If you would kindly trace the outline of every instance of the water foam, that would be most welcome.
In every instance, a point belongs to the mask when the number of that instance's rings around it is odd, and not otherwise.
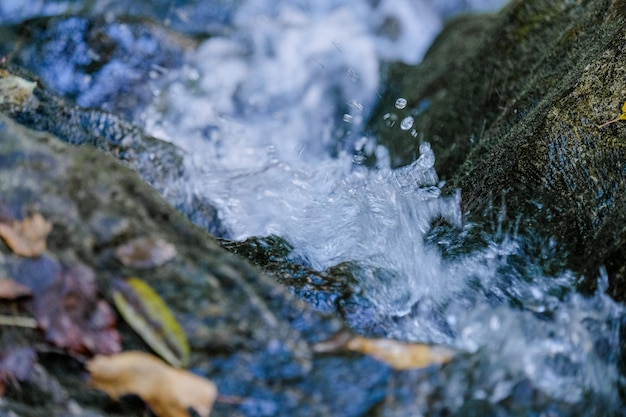
[[[420,157],[411,165],[393,171],[386,150],[361,133],[363,124],[377,96],[379,61],[387,59],[419,60],[441,23],[444,10],[423,1],[381,1],[373,14],[369,2],[334,1],[310,3],[248,2],[238,10],[232,34],[207,39],[189,55],[183,68],[168,75],[169,83],[156,93],[153,105],[140,116],[152,134],[173,141],[188,152],[186,163],[191,176],[176,186],[212,199],[233,239],[274,234],[284,237],[295,247],[293,255],[319,271],[346,261],[358,264],[361,290],[382,317],[389,317],[387,335],[405,340],[444,343],[484,359],[482,366],[493,380],[490,392],[476,390],[474,398],[498,401],[508,396],[517,382],[527,380],[544,393],[566,402],[579,402],[589,391],[615,398],[615,357],[606,352],[617,349],[620,318],[624,310],[601,291],[589,298],[575,293],[575,277],[568,271],[552,277],[543,273],[536,259],[526,254],[517,237],[493,236],[484,248],[450,259],[444,258],[435,245],[427,244],[425,239],[433,220],[442,218],[462,229],[459,195],[441,197],[432,151],[425,141],[420,148]],[[369,169],[361,165],[366,155],[376,155],[377,166]],[[385,23],[400,22],[401,32],[393,36]]]

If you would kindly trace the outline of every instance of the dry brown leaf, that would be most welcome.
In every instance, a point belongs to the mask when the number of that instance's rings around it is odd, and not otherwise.
[[[416,343],[406,343],[391,339],[371,339],[359,336],[355,336],[347,342],[346,349],[359,352],[366,354],[386,363],[393,368],[399,370],[418,368],[449,362],[453,355],[452,351],[443,347]]]
[[[189,417],[188,408],[193,408],[201,417],[208,417],[217,397],[217,389],[214,383],[184,370],[173,368],[155,356],[144,352],[134,351],[130,351],[110,356],[103,356],[99,355],[87,362],[86,366],[91,375],[91,382],[92,386],[105,392],[112,398],[117,399],[124,394],[136,394],[145,402],[158,417]]]
[[[115,252],[118,259],[126,266],[141,268],[148,268],[161,265],[173,259],[177,254],[175,246],[162,239],[154,237],[143,237],[132,240],[125,244],[118,247]]]
[[[30,288],[13,280],[7,278],[5,279],[0,279],[0,299],[5,300],[13,300],[24,297],[29,297],[33,295]]]
[[[35,257],[41,255],[46,249],[46,239],[52,228],[52,224],[46,221],[41,214],[37,213],[32,216],[24,218],[22,221],[14,221],[10,223],[6,223],[0,222],[0,236],[5,241],[12,251],[21,256],[30,257]]]
[[[352,333],[349,331],[345,330],[337,333],[333,337],[314,346],[314,350],[318,352],[333,352],[343,350],[348,350],[365,354],[386,363],[393,368],[397,370],[404,370],[429,366],[435,364],[449,363],[455,352],[442,346],[433,346],[424,344],[403,342],[391,339],[379,338],[366,338]]]

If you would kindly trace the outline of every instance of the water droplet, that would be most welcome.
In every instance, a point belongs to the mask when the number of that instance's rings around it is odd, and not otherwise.
[[[409,116],[408,116],[402,120],[400,126],[402,130],[406,130],[410,129],[413,125],[414,121],[413,117]]]
[[[363,105],[355,100],[350,100],[348,103],[349,107],[350,106],[354,109],[359,112],[362,112],[363,110]]]
[[[191,67],[187,67],[186,70],[186,76],[188,81],[195,82],[199,80],[200,79],[200,75],[199,71],[195,68]]]
[[[397,99],[395,103],[395,107],[398,109],[403,109],[405,108],[407,104],[407,100],[404,98],[401,97]]]
[[[338,41],[334,40],[332,40],[332,43],[339,52],[343,53],[344,51],[343,47],[341,45]]]
[[[352,82],[357,82],[359,79],[360,78],[357,72],[354,68],[349,68],[347,71],[347,73]]]
[[[362,155],[354,155],[352,159],[353,163],[357,164],[359,165],[364,163],[366,158]]]
[[[489,322],[489,326],[492,331],[496,331],[500,329],[500,321],[498,317],[494,315],[495,316],[492,316]]]
[[[413,163],[424,169],[428,169],[434,166],[435,158],[434,153],[433,153],[429,143],[426,142],[420,145],[420,157]]]
[[[362,137],[354,143],[354,147],[355,151],[362,151],[365,146],[367,143],[367,137]]]

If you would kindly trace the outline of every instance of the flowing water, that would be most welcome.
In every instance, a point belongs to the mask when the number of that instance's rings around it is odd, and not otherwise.
[[[219,30],[186,53],[182,67],[157,74],[152,101],[134,115],[135,120],[155,136],[171,141],[186,150],[190,177],[169,187],[182,187],[189,193],[208,197],[214,204],[232,240],[274,234],[285,238],[294,248],[293,257],[320,271],[345,261],[358,263],[361,290],[381,316],[393,318],[386,335],[406,340],[446,344],[470,355],[474,369],[460,364],[449,368],[451,373],[438,387],[452,411],[462,409],[462,398],[498,402],[512,397],[524,416],[541,407],[519,393],[523,384],[561,404],[582,404],[591,398],[596,404],[593,412],[616,414],[619,406],[617,369],[620,324],[624,309],[602,293],[608,283],[605,272],[598,271],[598,292],[590,297],[575,293],[576,276],[568,271],[550,274],[541,264],[560,254],[553,241],[525,242],[512,231],[487,237],[487,245],[448,256],[441,253],[446,246],[463,245],[463,234],[474,226],[463,223],[459,195],[441,196],[441,184],[433,167],[435,157],[425,137],[417,160],[409,166],[391,170],[387,151],[362,130],[381,89],[379,71],[382,63],[391,61],[418,62],[442,26],[444,19],[460,11],[497,9],[503,0],[396,0],[325,0],[315,2],[297,1],[221,2]],[[441,216],[457,227],[456,238],[441,237],[435,246],[429,239],[431,221]],[[175,29],[194,9],[172,5],[167,12]],[[407,135],[415,135],[410,119],[400,121]],[[532,415],[559,415],[559,410],[545,410]],[[396,108],[405,107],[403,97],[397,97]],[[580,415],[589,415],[590,409],[581,405]],[[375,159],[375,167],[363,164]]]
[[[424,241],[432,220],[440,215],[463,230],[460,195],[443,197],[433,164],[435,156],[427,142],[422,143],[419,159],[409,166],[391,171],[386,150],[361,132],[380,89],[379,66],[386,61],[418,62],[447,16],[467,6],[466,2],[380,1],[374,7],[367,1],[328,0],[321,2],[275,2],[243,3],[235,11],[230,34],[208,39],[189,55],[183,68],[167,75],[168,82],[155,92],[154,103],[139,116],[149,131],[186,149],[193,181],[175,185],[211,197],[233,239],[274,234],[284,237],[295,248],[294,255],[319,271],[347,260],[361,264],[360,287],[381,316],[396,318],[386,334],[400,339],[441,343],[481,355],[481,366],[492,379],[474,387],[471,396],[496,402],[513,395],[522,380],[546,396],[565,403],[579,403],[590,396],[604,399],[608,414],[618,400],[616,363],[621,307],[603,293],[608,278],[599,270],[599,292],[588,298],[573,292],[576,276],[566,271],[550,277],[514,234],[493,236],[489,246],[448,259]],[[559,251],[551,241],[536,243],[546,262]],[[445,383],[452,394],[469,374],[462,372]],[[474,1],[472,8],[493,8],[502,3]],[[363,160],[375,155],[376,167],[364,167]],[[402,120],[402,128],[410,136],[412,120]],[[403,98],[399,96],[395,106],[404,107]]]

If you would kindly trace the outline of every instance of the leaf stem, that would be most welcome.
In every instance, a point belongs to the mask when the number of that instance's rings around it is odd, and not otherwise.
[[[605,127],[610,124],[614,123],[622,119],[619,117],[612,120],[606,122],[600,125],[597,125],[597,128],[600,129]]]

